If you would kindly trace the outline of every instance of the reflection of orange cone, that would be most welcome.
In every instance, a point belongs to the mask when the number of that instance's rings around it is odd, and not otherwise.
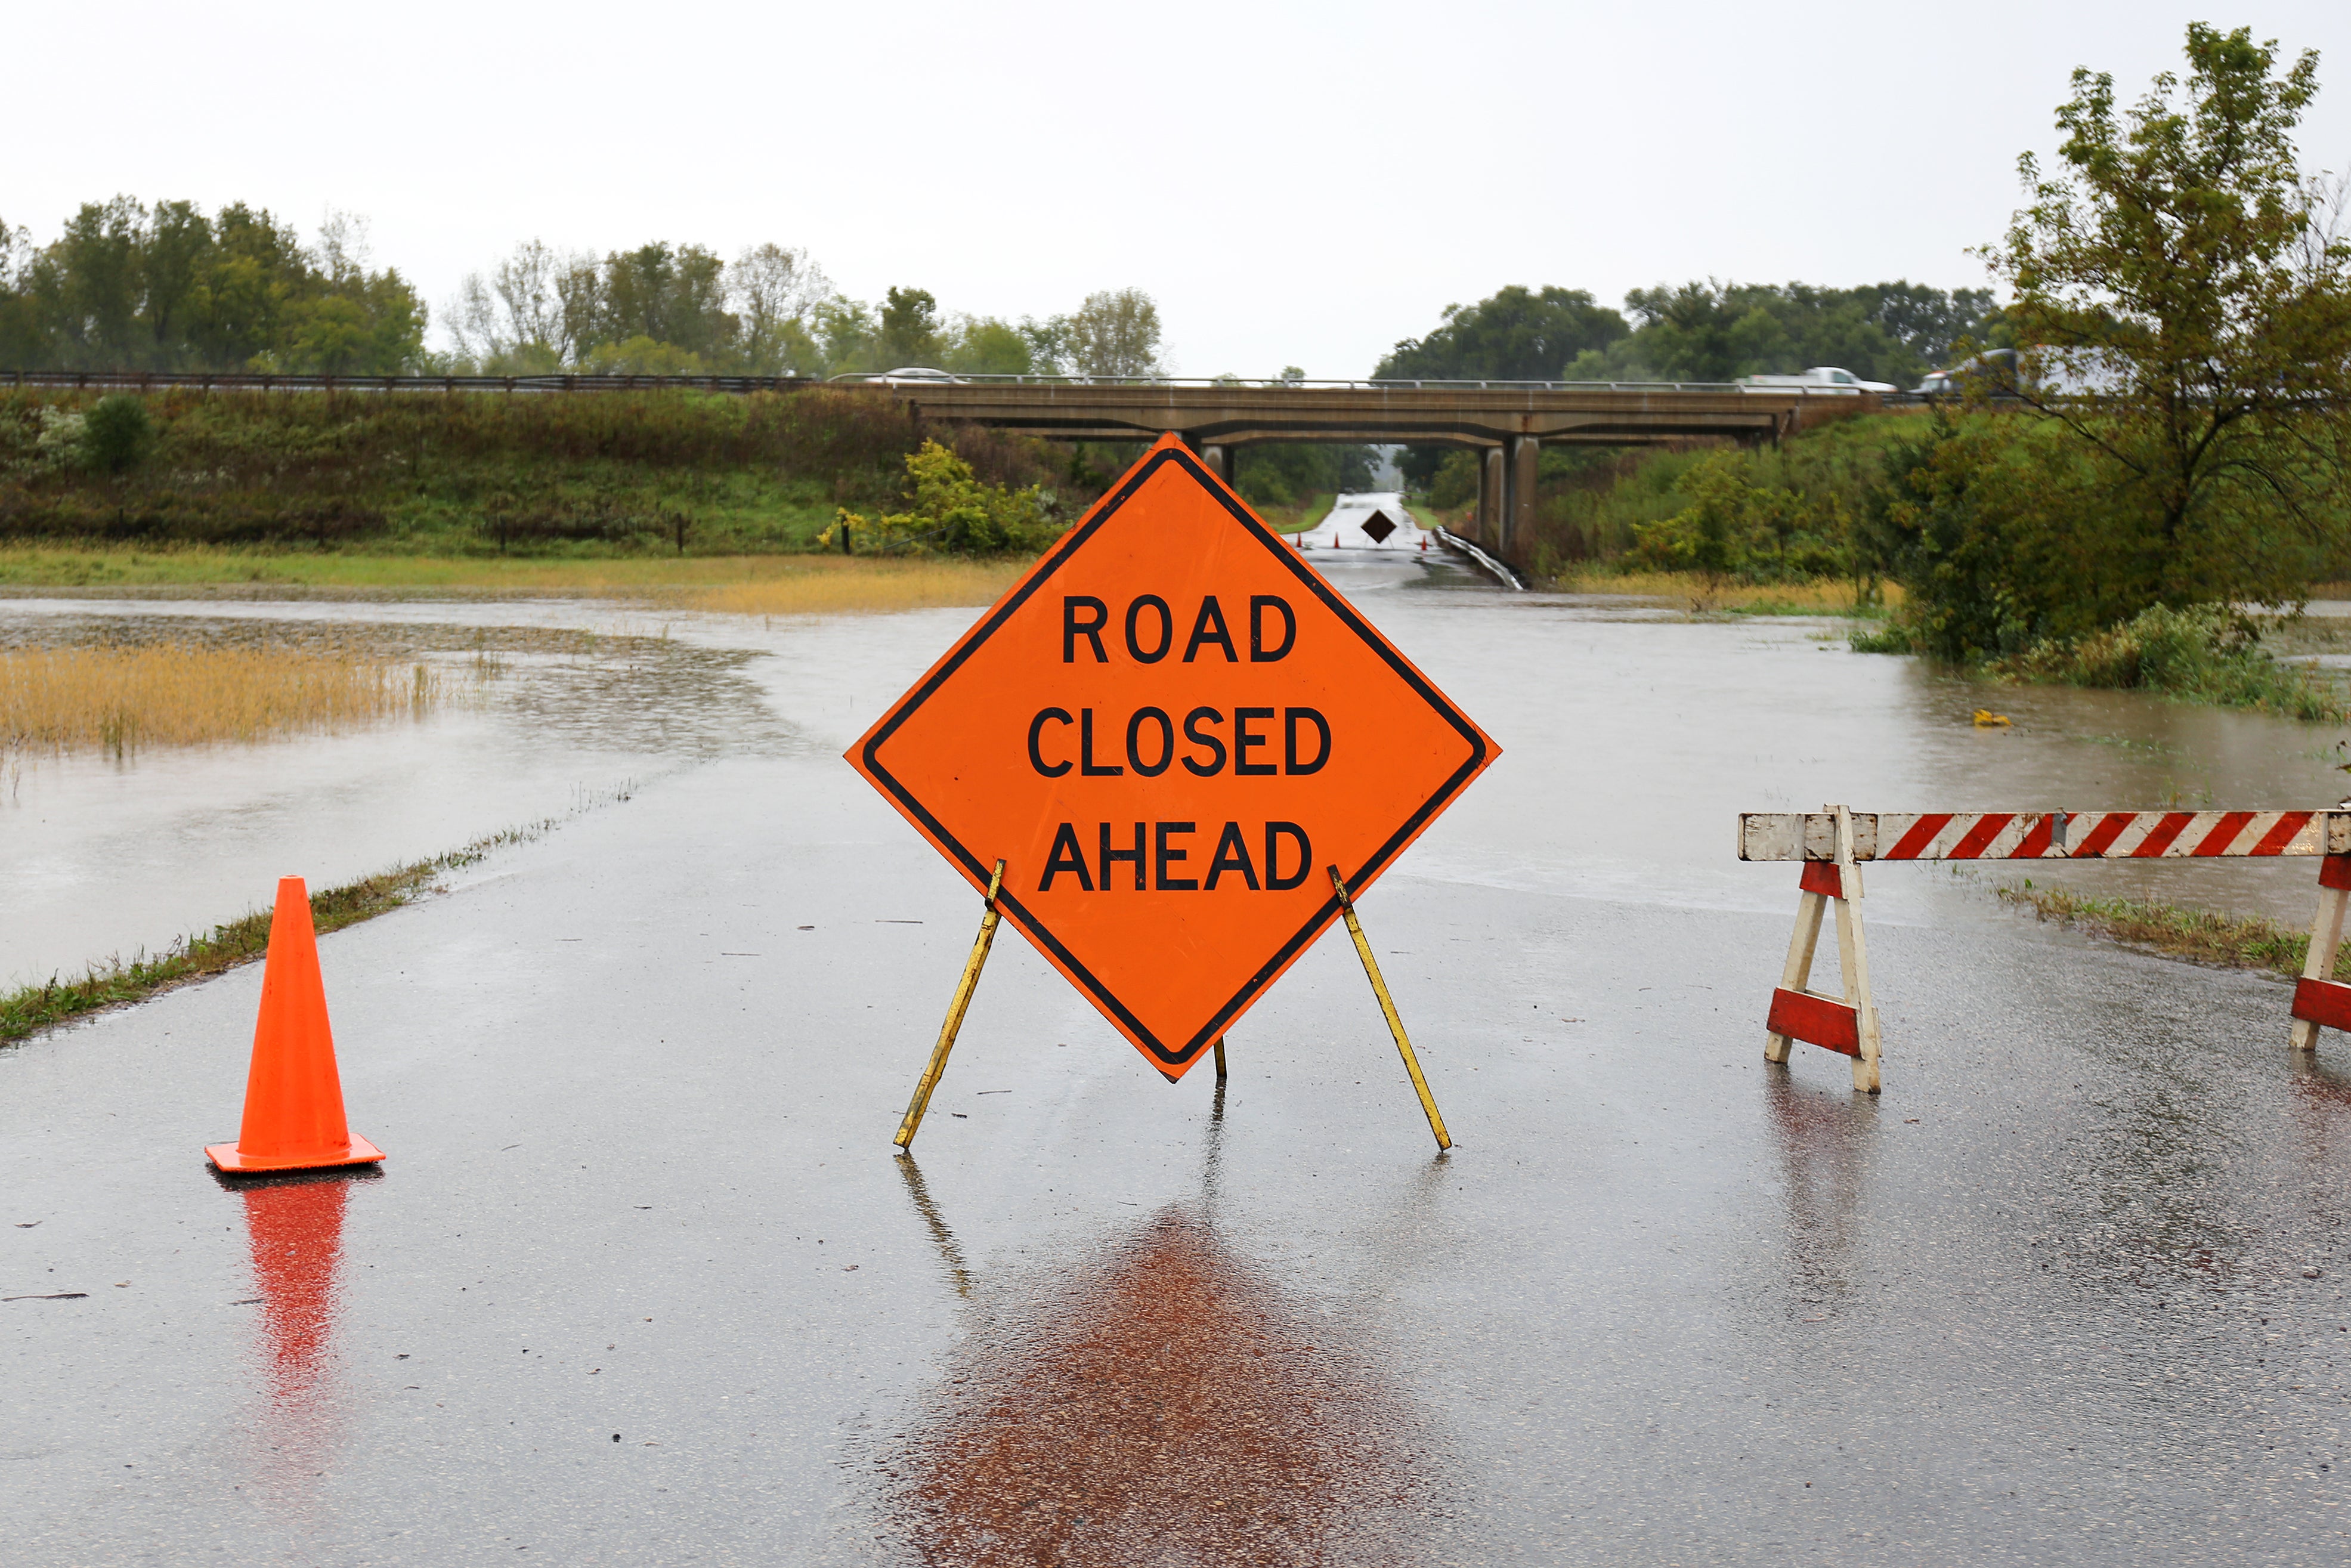
[[[301,878],[287,877],[278,883],[241,1131],[236,1144],[207,1146],[206,1155],[224,1172],[245,1173],[371,1164],[385,1157],[371,1143],[349,1132],[345,1115],[306,886]]]
[[[340,1176],[298,1182],[250,1184],[241,1193],[246,1209],[253,1270],[264,1310],[264,1346],[272,1392],[282,1407],[309,1404],[323,1374],[322,1360],[332,1335],[340,1241],[350,1181]]]

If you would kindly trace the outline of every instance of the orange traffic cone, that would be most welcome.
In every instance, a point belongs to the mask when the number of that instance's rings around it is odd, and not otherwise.
[[[256,1173],[377,1163],[385,1157],[380,1149],[348,1130],[306,887],[302,878],[286,877],[278,883],[241,1130],[236,1144],[206,1146],[205,1154],[220,1170],[229,1173]]]

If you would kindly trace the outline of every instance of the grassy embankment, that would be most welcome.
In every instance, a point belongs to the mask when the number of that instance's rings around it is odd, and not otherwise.
[[[1335,500],[1335,492],[1320,492],[1306,496],[1292,505],[1262,503],[1253,504],[1252,508],[1266,524],[1276,532],[1288,534],[1303,531],[1319,524],[1331,510]]]
[[[2337,674],[2314,665],[2282,661],[2235,615],[2217,605],[2174,610],[2157,605],[2118,626],[2070,641],[2053,641],[1981,666],[1980,674],[2003,682],[2146,691],[2172,700],[2252,710],[2312,723],[2351,721],[2351,698]],[[2271,622],[2268,640],[2286,649],[2303,645],[2325,652],[2335,640],[2326,627]]]
[[[313,596],[598,597],[648,600],[677,607],[763,615],[869,612],[990,603],[1025,569],[1027,562],[886,559],[816,554],[559,557],[408,555],[202,547],[131,548],[0,545],[0,594],[60,590],[80,593],[130,591],[173,596],[265,591]]]
[[[18,1041],[38,1032],[110,1009],[146,1000],[165,991],[214,976],[266,956],[272,915],[260,909],[203,934],[183,937],[162,952],[95,964],[77,981],[51,980],[0,994],[0,1046]],[[323,935],[390,912],[431,893],[440,874],[477,862],[496,847],[535,838],[553,826],[552,820],[483,838],[456,851],[309,895],[314,926]]]
[[[2038,919],[2053,920],[2128,946],[2173,958],[2223,967],[2267,971],[2286,977],[2299,977],[2308,956],[2309,935],[2282,925],[2267,917],[2208,911],[2161,902],[2085,895],[2028,883],[1995,889],[2001,901],[2033,911]],[[2334,978],[2351,979],[2351,944],[2338,955]]]
[[[925,436],[895,399],[868,391],[816,390],[739,396],[678,391],[587,394],[159,392],[138,400],[147,434],[119,468],[93,455],[85,417],[98,399],[70,392],[0,390],[0,543],[266,548],[371,556],[592,558],[730,556],[806,550],[841,507],[871,511],[896,505],[906,480],[904,461]],[[971,428],[941,433],[986,484],[1043,486],[1056,512],[1072,515],[1099,493],[1111,455]]]

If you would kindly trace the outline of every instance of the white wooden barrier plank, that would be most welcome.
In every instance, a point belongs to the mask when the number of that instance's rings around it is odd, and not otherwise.
[[[1851,813],[1855,861],[2182,858],[2301,856],[2351,852],[2351,810],[2210,811],[2083,811],[1905,813]],[[1740,858],[1753,862],[1827,861],[1836,857],[1834,812],[1743,813],[1740,820]]]

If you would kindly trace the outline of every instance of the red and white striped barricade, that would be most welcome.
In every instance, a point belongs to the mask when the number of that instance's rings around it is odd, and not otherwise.
[[[1755,862],[1802,862],[1800,910],[1782,983],[1774,992],[1767,1023],[1766,1060],[1785,1062],[1792,1040],[1802,1040],[1853,1057],[1855,1089],[1878,1092],[1880,1044],[1858,904],[1862,890],[1857,866],[1862,862],[2105,860],[2319,856],[2320,899],[2304,972],[2295,988],[2290,1043],[2294,1049],[2314,1050],[2320,1025],[2351,1030],[2351,986],[2331,980],[2351,893],[2351,801],[2342,809],[2302,810],[1865,813],[1833,806],[1813,813],[1742,813],[1740,824],[1740,858]],[[1825,905],[1835,903],[1844,992],[1834,998],[1806,988]]]

